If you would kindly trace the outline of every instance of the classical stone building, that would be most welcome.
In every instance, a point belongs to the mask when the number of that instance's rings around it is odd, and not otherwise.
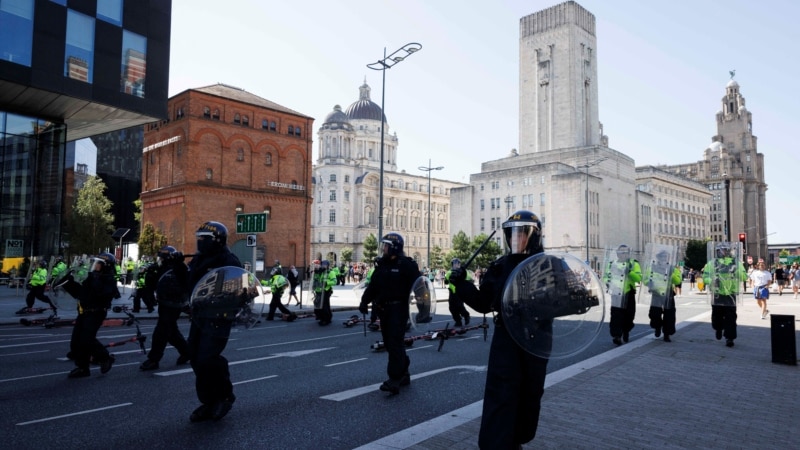
[[[338,105],[328,114],[318,132],[318,151],[313,180],[312,237],[311,252],[314,259],[327,259],[335,263],[341,262],[342,249],[353,249],[353,261],[363,261],[365,237],[378,234],[381,149],[381,132],[384,139],[384,184],[383,233],[398,232],[404,237],[406,254],[416,260],[421,267],[428,266],[428,238],[431,248],[438,246],[446,253],[450,248],[450,236],[458,231],[450,227],[450,190],[463,184],[435,178],[429,178],[421,169],[418,175],[397,171],[398,153],[398,137],[392,133],[379,105],[371,101],[370,88],[365,82],[359,89],[359,99],[344,110]],[[428,160],[417,163],[430,167]],[[385,127],[381,131],[382,119]],[[437,162],[433,161],[435,171]]]
[[[312,118],[237,88],[220,84],[183,91],[168,100],[169,119],[148,125],[145,130],[142,160],[142,223],[151,223],[168,237],[169,244],[187,253],[195,252],[195,231],[203,222],[211,220],[223,223],[229,230],[228,244],[241,260],[250,262],[256,272],[261,272],[278,258],[285,267],[291,264],[301,267],[308,265],[311,196],[308,188],[311,178]],[[239,213],[267,213],[267,232],[256,234],[256,245],[248,248],[245,234],[237,234],[236,220]]]
[[[482,164],[481,173],[470,175],[470,187],[454,190],[451,214],[454,229],[463,228],[473,235],[498,229],[509,213],[517,209],[527,209],[539,214],[544,222],[545,248],[570,252],[597,267],[607,247],[627,243],[635,252],[644,251],[640,245],[634,163],[633,159],[609,147],[598,116],[596,39],[594,16],[575,2],[568,1],[520,19],[520,114],[519,151],[512,151],[511,156]]]
[[[766,196],[767,187],[764,170],[764,155],[757,150],[757,137],[753,135],[752,113],[748,111],[738,83],[732,79],[726,85],[720,111],[716,113],[717,132],[708,148],[704,150],[702,160],[692,163],[659,167],[664,170],[706,185],[713,195],[710,207],[710,227],[708,237],[715,241],[738,240],[739,233],[746,233],[746,253],[756,259],[767,257]]]
[[[708,236],[710,207],[712,200],[711,191],[703,184],[652,166],[641,166],[636,168],[636,185],[639,202],[640,245],[644,246],[648,242],[671,245],[677,247],[677,254],[682,258],[689,240],[703,240]]]

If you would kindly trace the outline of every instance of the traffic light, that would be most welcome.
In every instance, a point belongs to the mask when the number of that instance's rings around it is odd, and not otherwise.
[[[742,248],[743,254],[747,254],[747,237],[746,233],[739,233],[738,236],[739,242],[742,244]]]

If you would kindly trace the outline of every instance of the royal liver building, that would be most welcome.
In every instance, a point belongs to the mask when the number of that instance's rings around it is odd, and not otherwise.
[[[383,233],[398,232],[404,237],[406,254],[415,259],[421,268],[428,266],[427,255],[429,238],[431,248],[438,247],[447,252],[450,248],[450,189],[464,184],[431,178],[429,195],[428,178],[421,170],[418,175],[397,171],[398,153],[398,137],[392,133],[379,105],[370,100],[370,88],[365,82],[359,89],[359,99],[343,110],[338,104],[326,117],[318,132],[317,160],[313,169],[312,242],[312,259],[327,259],[334,263],[341,262],[342,249],[353,249],[353,261],[364,261],[364,239],[371,234],[377,237],[379,214],[380,158],[381,132],[384,138],[384,192]],[[409,162],[412,167],[428,166],[428,160]],[[385,125],[381,131],[382,117]]]

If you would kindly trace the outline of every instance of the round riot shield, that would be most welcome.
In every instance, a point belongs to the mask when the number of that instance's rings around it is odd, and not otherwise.
[[[360,302],[365,290],[366,290],[368,284],[366,281],[362,281],[358,283],[352,288],[354,297],[356,301]]]
[[[265,305],[271,300],[271,294],[268,289],[256,280],[255,285],[256,296],[252,298],[252,302],[248,303],[237,312],[234,322],[234,326],[241,326],[247,329],[249,329],[260,323]]]
[[[418,331],[426,331],[435,316],[436,302],[436,296],[434,287],[430,280],[425,276],[420,276],[413,284],[409,297],[409,315],[412,328]]]
[[[598,276],[584,262],[569,254],[557,252],[546,252],[532,256],[521,263],[512,271],[504,288],[502,302],[502,315],[504,326],[516,343],[526,351],[538,357],[556,359],[569,357],[580,352],[590,345],[600,331],[605,316],[605,295]]]
[[[254,275],[241,268],[232,266],[227,266],[212,270],[202,277],[195,286],[190,299],[193,319],[198,318],[224,319],[249,328],[260,320],[260,312],[256,310],[255,300],[260,294],[258,281]]]

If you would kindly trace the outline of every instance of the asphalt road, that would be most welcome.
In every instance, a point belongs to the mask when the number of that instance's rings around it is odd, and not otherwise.
[[[417,340],[410,349],[412,384],[393,397],[377,390],[385,378],[387,354],[370,350],[370,345],[381,336],[357,326],[346,329],[342,324],[354,311],[336,312],[332,326],[319,327],[313,319],[300,319],[293,323],[266,320],[251,330],[235,330],[223,355],[228,358],[237,401],[228,416],[218,422],[190,423],[187,417],[198,404],[194,388],[194,376],[189,366],[175,366],[177,352],[169,347],[158,371],[142,372],[138,368],[144,357],[134,343],[111,349],[118,359],[112,370],[103,376],[95,366],[89,379],[66,379],[74,364],[65,358],[72,328],[0,326],[0,430],[5,448],[23,449],[28,448],[222,448],[347,449],[357,447],[447,413],[482,399],[485,370],[493,327],[488,328],[489,341],[484,341],[481,329],[447,341],[439,352],[437,341]],[[604,324],[596,340],[584,351],[568,359],[551,360],[547,370],[551,372],[614,348]],[[704,296],[693,295],[678,298],[678,321],[709,310]],[[122,341],[136,333],[133,327],[102,328],[97,337],[103,342]],[[650,333],[645,307],[640,305],[631,340]],[[443,327],[446,322],[446,303],[440,303],[434,327]],[[141,331],[149,337],[156,322],[143,320]],[[181,319],[181,330],[187,335],[189,319]]]

